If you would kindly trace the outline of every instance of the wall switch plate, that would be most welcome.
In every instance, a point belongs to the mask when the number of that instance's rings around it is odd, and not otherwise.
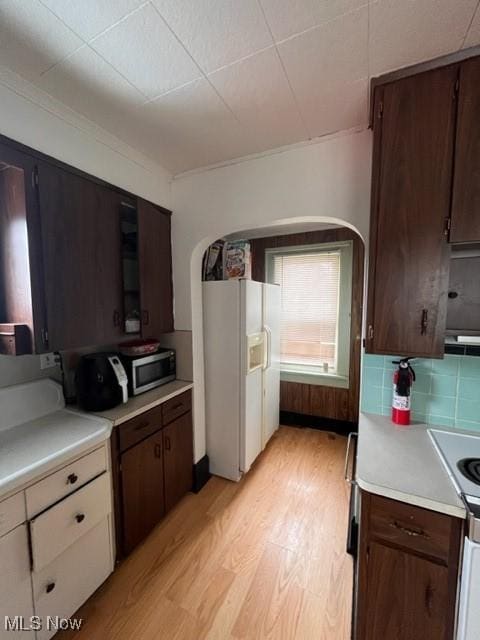
[[[56,354],[52,353],[41,354],[40,357],[40,367],[43,371],[43,369],[51,368],[57,366],[58,362]]]

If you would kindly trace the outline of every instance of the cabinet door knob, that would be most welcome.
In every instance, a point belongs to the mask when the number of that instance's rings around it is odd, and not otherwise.
[[[53,591],[56,585],[55,586],[55,582],[51,582],[46,585],[46,592],[49,593]]]
[[[77,523],[81,523],[85,518],[85,514],[81,513],[80,513],[75,516],[75,519]]]
[[[67,484],[74,484],[77,482],[78,478],[78,477],[75,473],[71,473],[73,474],[68,475],[67,480]]]
[[[171,449],[171,442],[169,437],[167,436],[165,436],[165,449],[168,451],[172,450]]]
[[[147,310],[143,310],[142,313],[142,321],[143,325],[148,325],[149,323],[149,311]]]
[[[157,443],[155,446],[154,451],[156,459],[157,458],[161,458],[161,445]]]
[[[121,326],[120,325],[120,313],[118,310],[114,310],[113,315],[113,323],[115,327]]]

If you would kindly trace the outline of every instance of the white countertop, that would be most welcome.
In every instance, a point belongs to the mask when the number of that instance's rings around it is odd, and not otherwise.
[[[193,382],[178,380],[173,381],[144,393],[140,394],[129,399],[127,403],[119,405],[107,411],[95,413],[95,415],[107,419],[115,426],[141,414],[188,390],[193,388]]]
[[[368,492],[461,518],[466,518],[466,510],[428,434],[428,425],[416,422],[408,427],[400,427],[393,425],[389,417],[365,413],[361,413],[359,419],[356,479],[360,488]]]
[[[112,426],[109,421],[67,409],[61,409],[46,415],[0,431],[0,497],[4,497],[8,494],[35,480],[45,473],[78,456],[109,438]]]

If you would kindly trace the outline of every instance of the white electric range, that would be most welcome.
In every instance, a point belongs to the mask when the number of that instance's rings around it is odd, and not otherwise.
[[[464,546],[461,583],[460,588],[459,614],[456,640],[478,640],[480,636],[480,436],[445,431],[430,428],[429,432],[433,442],[459,494],[464,500],[468,514],[468,528]]]

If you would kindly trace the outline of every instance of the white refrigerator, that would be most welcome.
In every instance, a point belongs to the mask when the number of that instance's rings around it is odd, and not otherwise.
[[[236,481],[248,471],[279,425],[280,381],[280,286],[264,284],[249,280],[203,282],[205,386],[207,453],[209,457],[211,473]]]

